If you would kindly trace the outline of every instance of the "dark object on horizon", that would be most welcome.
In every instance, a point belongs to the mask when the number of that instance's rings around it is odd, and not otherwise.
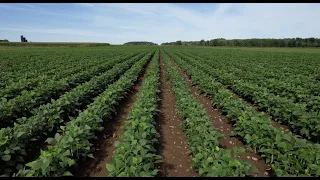
[[[126,45],[149,45],[147,46],[155,45],[159,45],[157,44],[152,42],[142,41],[135,41],[133,42],[128,42],[123,44]]]
[[[10,42],[6,39],[2,40],[0,40],[0,42]]]
[[[28,42],[26,38],[25,37],[24,38],[22,34],[21,37],[21,42]]]

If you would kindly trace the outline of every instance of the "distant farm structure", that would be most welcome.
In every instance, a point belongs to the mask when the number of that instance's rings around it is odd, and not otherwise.
[[[21,42],[28,42],[28,41],[22,34],[21,37]]]

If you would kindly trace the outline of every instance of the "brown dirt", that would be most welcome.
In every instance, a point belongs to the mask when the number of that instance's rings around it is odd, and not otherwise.
[[[221,147],[227,149],[231,149],[236,146],[239,147],[244,147],[244,145],[238,138],[229,136],[234,129],[233,125],[227,117],[223,116],[220,110],[213,108],[211,104],[211,100],[207,97],[203,95],[201,95],[199,89],[196,87],[192,86],[192,81],[174,61],[173,62],[176,67],[185,80],[187,85],[191,88],[193,93],[195,97],[197,97],[202,104],[212,121],[213,126],[217,128],[225,137],[218,140]],[[247,161],[254,167],[258,169],[259,174],[253,173],[249,174],[252,176],[261,176],[266,177],[270,176],[271,171],[270,165],[266,164],[264,159],[261,156],[254,152],[246,150],[246,152],[238,154],[238,158],[242,160]],[[170,58],[172,61],[171,57]]]
[[[159,153],[163,158],[164,163],[161,163],[159,168],[161,171],[157,176],[164,177],[195,177],[199,175],[191,168],[191,158],[188,153],[189,149],[188,140],[180,128],[181,119],[178,114],[176,108],[174,96],[166,78],[165,67],[162,59],[160,56],[160,91],[161,89],[160,96],[161,99],[159,107],[160,112],[156,115],[156,121],[158,125],[157,129],[160,134],[160,142]]]
[[[150,60],[144,67],[136,83],[132,86],[127,95],[127,97],[120,101],[120,102],[116,109],[116,113],[112,117],[111,119],[106,121],[103,132],[96,136],[100,137],[95,142],[93,142],[94,146],[94,150],[95,150],[93,154],[95,158],[93,159],[87,159],[82,161],[84,162],[78,163],[81,165],[78,169],[75,176],[82,177],[106,177],[109,173],[106,168],[106,164],[112,159],[113,152],[115,151],[114,141],[120,141],[119,135],[123,134],[123,130],[121,128],[129,114],[130,110],[136,99],[136,96],[139,91],[143,81],[145,73],[148,68]]]

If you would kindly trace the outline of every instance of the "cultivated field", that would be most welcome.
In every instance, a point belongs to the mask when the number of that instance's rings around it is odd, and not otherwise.
[[[320,176],[320,50],[299,48],[223,48],[160,46],[110,46],[101,44],[95,45],[51,45],[45,44],[28,47],[1,45],[0,51],[0,176],[42,176],[46,177],[73,176],[105,177],[110,176],[158,176],[163,177],[186,176],[196,177],[229,176]]]

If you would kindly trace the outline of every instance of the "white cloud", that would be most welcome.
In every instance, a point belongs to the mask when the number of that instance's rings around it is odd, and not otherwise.
[[[320,37],[320,24],[316,22],[317,17],[320,17],[320,4],[300,4],[288,3],[284,4],[278,3],[265,3],[233,4],[229,3],[217,4],[218,8],[213,8],[209,3],[205,10],[198,8],[185,8],[179,4],[161,3],[151,3],[147,4],[137,3],[122,3],[118,4],[112,3],[100,4],[78,3],[76,5],[86,6],[91,8],[90,13],[84,15],[80,12],[69,11],[65,13],[72,17],[78,17],[78,29],[72,27],[62,30],[58,27],[54,30],[39,30],[43,33],[61,33],[73,35],[83,35],[87,41],[91,41],[90,36],[101,37],[103,41],[117,44],[137,40],[145,40],[159,43],[180,40],[195,40],[219,38],[221,37],[229,39],[236,38],[275,38],[298,37]],[[46,13],[59,16],[64,14],[51,11]],[[86,19],[91,21],[82,21],[79,19]],[[61,20],[65,20],[63,16],[60,16]],[[34,27],[32,31],[38,31]]]
[[[9,9],[14,10],[29,10],[26,8],[24,8],[16,6],[12,6],[6,3],[7,4],[0,4],[0,8],[8,9],[11,10]]]
[[[94,5],[89,3],[74,3],[77,5],[89,7],[94,7]]]
[[[35,6],[29,3],[30,4],[24,3],[15,3],[29,8],[35,8]]]
[[[75,35],[88,36],[88,37],[92,36],[96,36],[107,37],[107,36],[102,34],[98,34],[94,32],[90,31],[76,29],[72,29],[58,28],[54,29],[50,28],[22,28],[24,29],[18,28],[13,28],[15,27],[8,28],[4,28],[0,27],[0,31],[11,31],[26,32],[39,33],[43,33],[48,34],[46,33],[53,34],[60,34],[71,35]]]
[[[34,12],[40,14],[55,16],[60,16],[63,18],[68,17],[72,18],[81,19],[87,19],[89,18],[84,15],[76,14],[71,14],[67,12],[65,13],[60,13],[48,11],[48,10],[43,8],[39,6],[35,6],[30,4],[22,3],[15,3],[15,5],[19,5],[20,6],[15,6],[12,4],[0,4],[0,9],[2,8],[10,10],[13,10],[24,11],[29,12],[25,15],[29,15],[28,13]],[[52,3],[47,3],[49,4],[41,4],[44,5],[52,5]],[[20,7],[23,6],[25,7]],[[85,4],[87,4],[86,2]],[[61,19],[63,20],[65,19]]]
[[[194,40],[218,38],[220,37],[227,38],[253,38],[257,37],[274,38],[297,37],[320,37],[320,25],[315,23],[313,19],[320,16],[320,8],[319,4],[265,4],[261,3],[257,4],[250,3],[248,4],[219,4],[219,7],[212,11],[201,12],[201,8],[199,11],[191,11],[174,4],[137,4],[106,4],[105,8],[115,8],[119,11],[131,14],[133,19],[136,15],[136,20],[129,20],[112,17],[112,14],[95,18],[94,25],[109,24],[107,25],[120,28],[123,27],[129,27],[133,30],[141,30],[140,36],[159,43],[166,41],[187,40]],[[133,38],[128,36],[128,40]],[[144,20],[143,17],[149,17]]]

